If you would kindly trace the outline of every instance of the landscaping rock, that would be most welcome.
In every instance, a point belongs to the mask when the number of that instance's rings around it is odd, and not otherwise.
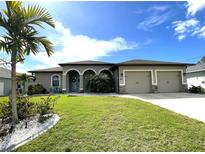
[[[3,152],[7,151],[11,151],[22,145],[35,138],[46,131],[51,128],[58,122],[60,118],[58,115],[54,114],[52,116],[43,123],[39,123],[38,120],[38,116],[33,117],[26,121],[24,120],[20,121],[20,123],[15,126],[14,130],[10,133],[6,134],[6,136],[2,137],[0,137],[0,151]],[[6,132],[7,131],[3,130],[7,128],[3,128],[0,130],[0,134],[1,132],[3,136]],[[25,127],[25,122],[27,122],[27,127]]]

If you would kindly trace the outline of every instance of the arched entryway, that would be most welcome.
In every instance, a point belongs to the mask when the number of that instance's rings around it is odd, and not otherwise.
[[[84,92],[90,92],[90,87],[88,85],[89,79],[96,74],[93,70],[86,70],[83,75],[83,80]]]
[[[112,78],[112,73],[108,70],[101,70],[99,74],[100,75],[106,76]]]
[[[79,92],[80,90],[80,75],[76,70],[72,70],[68,72],[69,78],[69,92]]]

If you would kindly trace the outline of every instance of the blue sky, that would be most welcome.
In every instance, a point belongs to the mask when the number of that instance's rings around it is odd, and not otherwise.
[[[90,59],[93,60],[99,60],[113,62],[118,62],[133,59],[146,59],[168,61],[173,61],[195,63],[205,54],[205,8],[204,10],[205,0],[191,0],[187,2],[136,2],[65,2],[61,1],[45,2],[24,2],[25,7],[29,4],[38,4],[46,8],[53,17],[56,23],[56,29],[48,28],[40,30],[41,34],[46,36],[53,41],[55,47],[55,51],[54,55],[48,58],[43,50],[36,56],[31,55],[25,59],[24,64],[18,64],[18,71],[23,72],[33,69],[37,69],[57,66],[58,63]],[[0,2],[0,8],[5,7],[4,2]]]

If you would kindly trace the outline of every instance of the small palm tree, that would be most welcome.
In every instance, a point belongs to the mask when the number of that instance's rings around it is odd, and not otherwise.
[[[13,118],[13,122],[17,123],[18,119],[16,99],[16,64],[23,61],[25,56],[31,53],[36,54],[39,52],[39,48],[42,46],[44,47],[49,57],[53,52],[53,46],[51,42],[45,37],[39,36],[37,29],[36,31],[36,26],[44,27],[43,26],[44,23],[50,25],[48,26],[55,27],[54,22],[52,18],[47,11],[39,6],[33,6],[23,7],[22,2],[16,1],[6,1],[6,9],[3,9],[0,13],[0,25],[5,31],[5,35],[0,37],[0,50],[6,52],[11,55],[11,67],[12,87],[11,98]]]
[[[29,76],[25,73],[19,73],[21,74],[17,74],[17,81],[16,79],[17,83],[18,84],[19,84],[23,86],[22,92],[24,93],[25,91],[25,87],[27,80],[28,82]]]

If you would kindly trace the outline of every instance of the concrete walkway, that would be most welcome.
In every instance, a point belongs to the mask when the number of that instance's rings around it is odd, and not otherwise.
[[[153,103],[151,104],[157,105],[161,107],[189,117],[205,122],[205,95],[196,94],[184,93],[160,93],[156,94],[138,94],[120,95],[120,97],[124,97],[138,99],[148,102]]]

